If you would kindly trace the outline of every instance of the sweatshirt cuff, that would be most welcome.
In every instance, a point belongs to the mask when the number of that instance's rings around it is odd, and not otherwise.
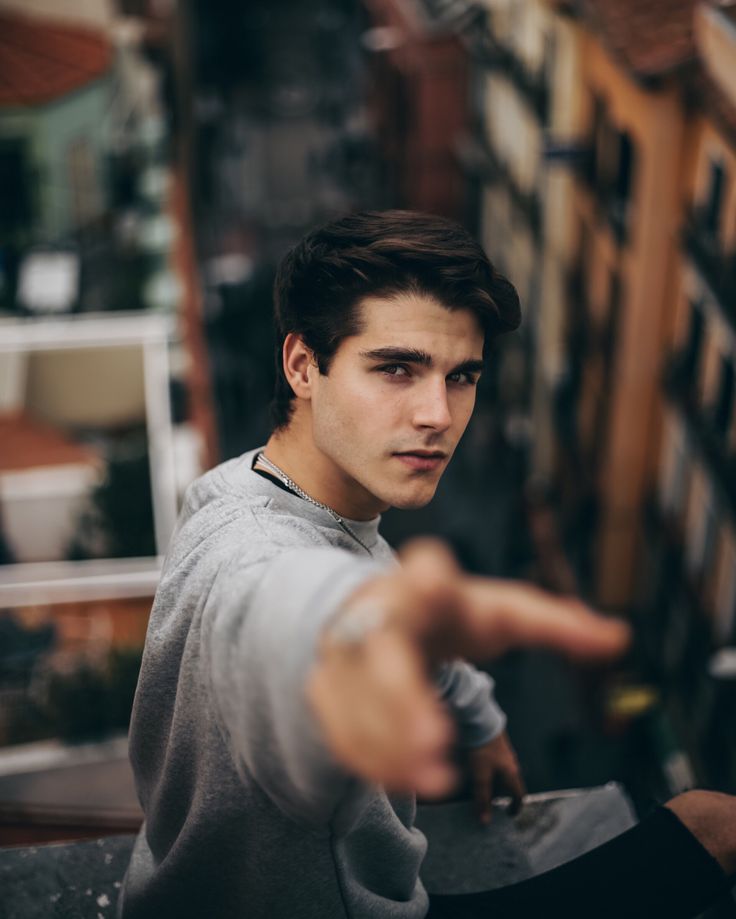
[[[506,728],[507,720],[506,715],[493,698],[489,696],[485,710],[480,718],[476,721],[463,725],[459,735],[462,746],[469,748],[476,748],[484,745],[502,734]]]
[[[506,726],[506,716],[496,702],[493,694],[494,682],[490,675],[477,669],[467,662],[459,659],[443,663],[435,673],[435,681],[440,697],[447,705],[452,713],[458,729],[458,740],[461,745],[467,747],[479,747],[492,740],[503,732]]]

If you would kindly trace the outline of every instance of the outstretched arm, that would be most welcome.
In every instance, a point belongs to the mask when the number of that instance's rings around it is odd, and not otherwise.
[[[442,544],[425,540],[412,543],[403,554],[401,570],[369,581],[356,590],[321,635],[319,660],[308,681],[308,695],[332,754],[354,774],[396,790],[414,790],[427,797],[442,795],[451,789],[455,776],[446,756],[453,736],[452,724],[431,683],[429,674],[440,660],[455,656],[478,660],[495,657],[514,647],[545,646],[577,659],[601,661],[621,655],[629,643],[629,629],[623,622],[596,615],[578,600],[551,596],[531,586],[465,575]]]

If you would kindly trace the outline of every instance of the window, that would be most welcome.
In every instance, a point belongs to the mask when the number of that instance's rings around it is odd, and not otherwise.
[[[0,362],[6,364],[22,355],[25,361],[23,398],[6,422],[5,440],[17,436],[14,464],[2,470],[4,498],[13,493],[13,504],[3,501],[3,531],[15,560],[2,567],[1,602],[8,607],[63,598],[72,602],[86,598],[124,596],[130,581],[147,591],[159,576],[160,562],[176,522],[177,504],[174,449],[169,408],[168,343],[172,328],[170,317],[159,315],[97,317],[83,314],[45,320],[3,322],[0,338]],[[52,562],[54,571],[25,567],[36,562]],[[45,466],[39,466],[38,456],[44,454]]]
[[[623,202],[627,202],[630,196],[632,184],[632,179],[635,157],[634,147],[628,132],[620,132],[618,142],[618,164],[617,175],[615,185],[615,197]]]
[[[628,131],[611,132],[607,142],[610,148],[610,157],[615,158],[615,162],[610,164],[611,172],[605,177],[605,189],[609,221],[619,244],[625,240],[630,222],[631,193],[635,160],[635,150]]]
[[[699,304],[692,302],[691,307],[690,323],[683,353],[684,365],[689,376],[693,377],[697,374],[701,357],[704,332],[704,317],[703,312]]]
[[[718,234],[724,194],[725,176],[725,171],[721,163],[711,163],[709,189],[703,213],[704,229],[715,238]]]
[[[626,131],[619,131],[609,119],[605,102],[600,96],[594,96],[592,102],[591,149],[587,172],[587,178],[596,194],[601,211],[605,213],[618,242],[623,242],[626,236],[636,163],[636,149],[630,134]]]
[[[29,229],[33,219],[33,202],[29,166],[25,142],[20,139],[0,139],[0,189],[2,189],[2,205],[0,209],[0,234],[10,236]]]
[[[715,405],[714,418],[715,427],[720,435],[725,437],[729,430],[733,411],[735,375],[733,357],[729,354],[721,356],[721,371],[718,392]]]
[[[731,527],[724,527],[721,534],[716,572],[715,595],[715,607],[716,617],[715,624],[717,640],[721,643],[729,642],[734,640],[734,625],[736,621],[736,534]]]

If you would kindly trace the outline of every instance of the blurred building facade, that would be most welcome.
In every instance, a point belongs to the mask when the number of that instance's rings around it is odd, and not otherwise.
[[[736,641],[736,424],[734,381],[736,374],[736,44],[736,7],[710,3],[697,6],[693,23],[699,66],[686,88],[686,133],[683,148],[677,252],[669,308],[674,315],[668,331],[661,391],[664,403],[653,490],[647,509],[638,598],[642,606],[642,626],[659,679],[667,686],[674,720],[699,774],[715,786],[733,788],[736,771],[736,732],[733,727],[734,675],[727,648]]]
[[[559,554],[549,580],[562,590],[577,589],[598,606],[636,616],[642,643],[642,668],[662,692],[673,745],[682,752],[671,783],[676,790],[694,779],[734,784],[734,734],[724,713],[734,701],[730,682],[712,677],[712,654],[733,641],[736,610],[736,543],[734,536],[734,298],[736,53],[733,5],[686,2],[642,4],[588,0],[578,3],[497,1],[484,4],[484,14],[468,32],[481,99],[474,137],[465,146],[465,162],[481,180],[480,234],[490,255],[520,285],[528,326],[518,343],[516,398],[529,420],[529,480],[532,516],[551,513]]]

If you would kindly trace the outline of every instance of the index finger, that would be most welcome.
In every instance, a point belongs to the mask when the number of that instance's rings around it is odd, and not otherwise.
[[[470,642],[469,654],[477,659],[487,656],[494,656],[515,647],[546,647],[583,660],[604,660],[617,657],[625,651],[631,641],[631,628],[621,620],[596,614],[577,599],[554,596],[532,586],[503,581],[473,578],[465,585],[464,610]]]

